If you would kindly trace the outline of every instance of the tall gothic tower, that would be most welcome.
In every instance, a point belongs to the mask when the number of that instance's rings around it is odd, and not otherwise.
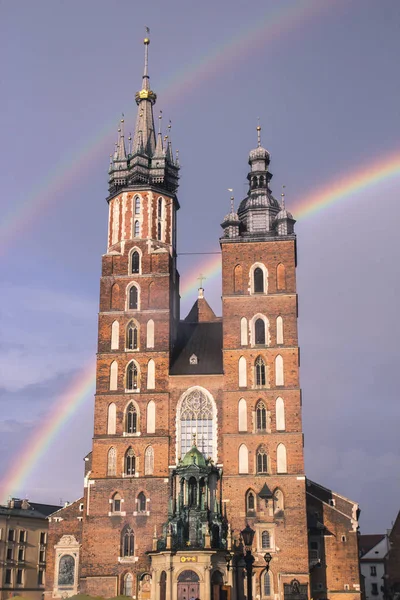
[[[245,593],[242,531],[248,523],[255,533],[251,548],[254,557],[253,582],[254,597],[264,600],[307,600],[309,589],[309,565],[306,510],[306,480],[304,473],[297,328],[296,245],[293,216],[271,195],[270,153],[262,147],[258,128],[258,146],[249,153],[249,189],[236,214],[233,207],[222,223],[222,317],[217,317],[206,301],[203,288],[185,320],[179,320],[179,277],[176,267],[176,219],[179,164],[173,156],[169,137],[155,132],[153,109],[157,97],[149,85],[148,66],[149,39],[145,38],[145,71],[141,90],[136,94],[137,116],[134,135],[126,149],[123,120],[109,170],[109,221],[107,251],[102,260],[93,449],[86,458],[85,495],[51,517],[46,586],[47,598],[63,598],[79,592],[108,598],[121,594],[140,600],[187,600],[198,597],[202,600],[243,600]],[[328,506],[325,491],[317,502],[320,487],[313,483],[313,543],[320,547],[325,525],[315,516]],[[355,508],[349,501],[347,509],[341,503],[341,526],[332,525],[327,535],[352,525],[353,553],[357,562]],[[331,556],[350,556],[348,549],[331,546]],[[358,585],[353,566],[345,576]],[[326,597],[328,586],[320,587],[320,598]],[[271,555],[269,572],[263,557]],[[343,520],[345,509],[353,516]],[[331,577],[337,587],[337,571]],[[314,568],[318,563],[314,549]]]

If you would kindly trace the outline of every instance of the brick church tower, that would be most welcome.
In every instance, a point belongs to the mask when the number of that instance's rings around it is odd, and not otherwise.
[[[203,600],[243,600],[246,594],[244,574],[244,541],[240,533],[248,523],[255,535],[250,547],[253,557],[253,597],[264,600],[306,600],[309,596],[309,545],[306,503],[308,483],[304,473],[297,329],[296,246],[293,216],[271,195],[270,153],[262,147],[259,127],[257,147],[249,153],[249,189],[236,214],[233,207],[222,223],[222,317],[216,316],[204,297],[203,289],[185,320],[179,318],[179,276],[176,266],[176,221],[179,163],[172,153],[170,137],[161,135],[161,121],[156,135],[153,113],[156,95],[150,88],[148,69],[149,41],[146,37],[143,86],[136,96],[138,109],[134,135],[126,148],[123,120],[109,170],[109,221],[107,251],[102,260],[93,448],[86,460],[84,496],[51,516],[46,581],[46,598],[62,598],[79,592],[108,598],[121,594],[140,600],[188,600],[193,597]],[[354,504],[349,504],[351,516],[342,525],[356,535]],[[319,525],[313,510],[317,544],[322,544]],[[328,584],[322,579],[319,598],[326,597]],[[359,582],[353,571],[348,581]]]

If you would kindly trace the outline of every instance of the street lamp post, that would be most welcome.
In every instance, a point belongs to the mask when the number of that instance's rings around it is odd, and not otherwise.
[[[254,558],[252,554],[252,545],[255,533],[248,524],[241,532],[242,537],[245,545],[246,552],[244,556],[245,565],[247,576],[247,600],[252,600],[252,577]]]

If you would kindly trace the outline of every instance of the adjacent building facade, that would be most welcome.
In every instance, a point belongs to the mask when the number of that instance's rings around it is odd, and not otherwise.
[[[11,499],[8,504],[0,507],[0,600],[4,600],[18,595],[22,595],[27,598],[41,600],[45,587],[45,575],[47,551],[48,522],[47,517],[52,513],[59,510],[59,506],[34,503],[18,499]]]
[[[309,529],[306,506],[308,491],[304,470],[297,326],[296,256],[295,219],[271,193],[270,154],[261,144],[259,127],[257,147],[249,153],[248,193],[235,212],[233,205],[222,224],[222,317],[217,317],[205,299],[203,287],[186,319],[180,319],[179,275],[176,262],[179,161],[173,154],[170,139],[154,128],[153,109],[157,96],[150,88],[148,72],[148,38],[145,42],[145,67],[141,90],[136,95],[138,110],[134,134],[126,146],[123,120],[109,170],[109,219],[107,251],[102,260],[94,431],[92,453],[87,457],[84,496],[51,517],[50,534],[51,553],[46,583],[47,598],[59,598],[79,592],[108,597],[123,593],[134,598],[158,600],[228,598],[241,600],[245,594],[242,530],[247,522],[255,532],[253,543],[253,595],[260,599],[305,600],[310,594]],[[323,589],[329,599],[337,594],[353,600],[360,596],[357,563],[357,511],[349,500],[341,526],[347,542],[332,539],[331,549],[337,543],[355,567],[342,577],[338,569]],[[330,512],[322,501],[324,520],[331,526]],[[333,562],[341,553],[325,552]],[[264,555],[271,555],[268,571]]]

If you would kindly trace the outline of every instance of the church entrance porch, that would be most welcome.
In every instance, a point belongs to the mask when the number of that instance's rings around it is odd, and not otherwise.
[[[199,577],[194,571],[190,570],[186,570],[181,572],[178,578],[177,587],[177,600],[194,600],[200,597],[200,590]]]

